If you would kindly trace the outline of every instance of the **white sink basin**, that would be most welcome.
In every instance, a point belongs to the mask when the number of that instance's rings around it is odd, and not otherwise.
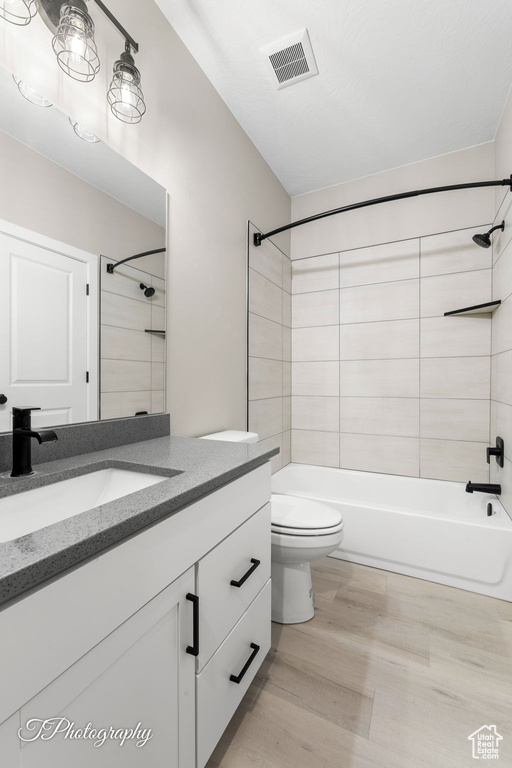
[[[167,478],[163,476],[111,468],[93,472],[0,499],[0,542],[7,542],[122,497],[161,482]]]

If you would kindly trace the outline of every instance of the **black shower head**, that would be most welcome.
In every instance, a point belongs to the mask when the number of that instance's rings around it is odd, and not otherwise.
[[[491,240],[490,236],[495,230],[499,230],[503,231],[505,227],[505,223],[503,220],[501,224],[493,227],[486,233],[480,233],[473,236],[473,242],[474,242],[481,247],[485,248],[489,248],[491,245]]]
[[[489,248],[491,245],[491,241],[490,237],[488,233],[480,233],[482,234],[477,234],[472,237],[473,241],[478,245],[484,248]]]
[[[155,293],[155,288],[151,287],[148,287],[142,283],[140,285],[140,289],[144,291],[144,295],[148,298],[152,297]]]

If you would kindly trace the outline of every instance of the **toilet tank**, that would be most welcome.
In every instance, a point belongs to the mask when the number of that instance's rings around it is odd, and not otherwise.
[[[236,430],[227,430],[202,436],[200,439],[206,439],[223,441],[245,443],[257,443],[259,439],[259,434],[252,432],[248,432]]]

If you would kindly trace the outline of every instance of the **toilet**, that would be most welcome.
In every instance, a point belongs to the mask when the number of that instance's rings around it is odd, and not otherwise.
[[[341,544],[343,537],[343,520],[341,514],[332,507],[310,499],[284,494],[271,494],[271,549],[272,605],[272,621],[284,624],[289,624],[306,622],[314,617],[314,600],[311,577],[310,562],[329,555]],[[258,441],[257,433],[230,430],[203,436],[208,439],[234,442],[253,443]]]

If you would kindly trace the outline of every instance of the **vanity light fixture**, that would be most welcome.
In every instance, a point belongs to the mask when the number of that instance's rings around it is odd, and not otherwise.
[[[37,13],[37,9],[36,0],[0,0],[0,16],[11,23],[18,26],[26,26]]]
[[[75,134],[83,140],[89,143],[99,143],[100,139],[96,135],[89,131],[82,125],[76,121],[69,117],[69,121],[74,130]]]
[[[0,17],[14,24],[22,26],[28,24],[39,10],[44,22],[53,33],[52,46],[61,69],[70,77],[81,82],[91,82],[100,70],[100,61],[94,36],[95,28],[94,22],[88,10],[88,0],[0,0]],[[113,115],[125,123],[138,124],[147,110],[141,86],[141,75],[135,64],[133,55],[139,51],[138,43],[134,40],[101,0],[93,0],[123,37],[125,41],[125,50],[114,64],[112,81],[107,93],[107,100]]]
[[[42,107],[49,107],[53,106],[51,102],[26,83],[13,75],[13,79],[16,84],[21,95],[32,104]]]
[[[91,82],[100,70],[100,62],[94,37],[94,23],[89,14],[84,0],[72,0],[61,5],[59,23],[52,44],[59,66],[70,77],[81,82]]]
[[[113,77],[107,95],[107,99],[113,114],[120,120],[127,123],[135,124],[140,122],[146,110],[143,93],[140,86],[141,80],[140,73],[135,64],[128,40],[125,45],[125,50],[114,64]]]

